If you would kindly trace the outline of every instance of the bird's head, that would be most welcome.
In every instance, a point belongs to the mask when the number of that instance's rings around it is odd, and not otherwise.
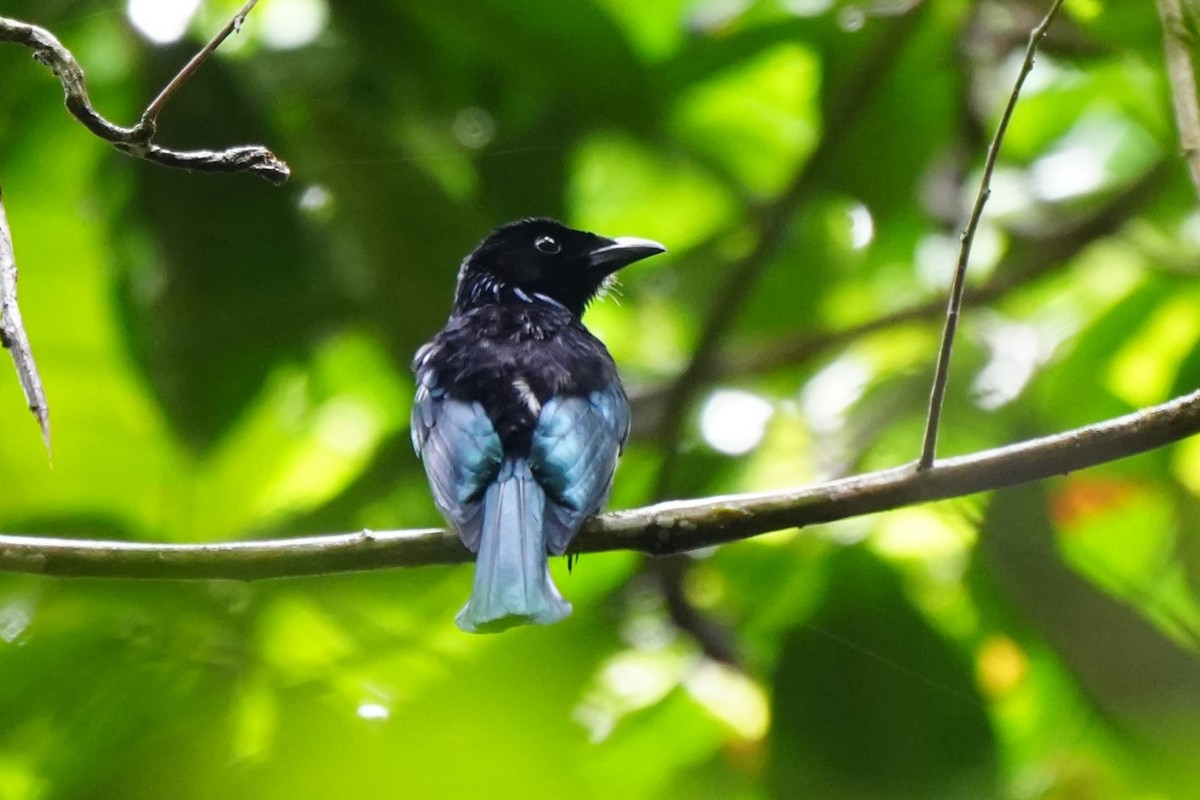
[[[616,271],[629,264],[666,250],[665,246],[650,240],[630,237],[610,238],[570,228],[549,218],[529,218],[501,226],[488,235],[463,262],[459,274],[455,306],[462,311],[483,304],[503,302],[542,302],[560,305],[580,317],[586,306],[611,280]]]

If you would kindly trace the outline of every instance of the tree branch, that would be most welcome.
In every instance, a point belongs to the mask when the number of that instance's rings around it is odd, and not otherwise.
[[[654,555],[668,555],[744,539],[770,531],[811,525],[1036,481],[1159,448],[1200,432],[1200,392],[1194,392],[1151,408],[1083,428],[970,455],[942,460],[922,471],[914,464],[784,491],[671,502],[607,514],[590,519],[571,548],[571,553],[632,550]],[[60,576],[191,580],[200,579],[250,580],[465,562],[473,558],[455,536],[437,528],[380,532],[367,531],[300,538],[217,544],[159,544],[0,535],[0,570]]]
[[[1192,55],[1195,39],[1186,23],[1179,0],[1155,0],[1163,28],[1166,69],[1170,85],[1182,152],[1188,166],[1193,184],[1200,194],[1200,106],[1197,99],[1197,85]]]
[[[18,305],[17,293],[18,273],[14,247],[0,189],[0,344],[10,352],[28,407],[33,414],[39,426],[47,452],[51,450],[50,435],[49,409],[40,377]]]
[[[154,144],[155,118],[162,104],[199,66],[194,58],[148,108],[137,125],[127,128],[112,124],[95,110],[87,94],[84,72],[74,57],[53,34],[43,28],[0,16],[0,40],[23,45],[33,50],[35,59],[50,68],[64,88],[66,108],[90,131],[122,152],[163,166],[216,173],[251,172],[277,185],[286,181],[290,174],[289,166],[267,149],[259,145],[236,146],[220,151],[208,150],[177,151]],[[205,56],[229,35],[224,28],[200,53]],[[235,26],[254,3],[249,3],[235,17],[230,26]]]
[[[922,449],[918,462],[918,469],[927,469],[934,463],[941,415],[948,382],[948,372],[958,321],[961,313],[967,268],[974,237],[990,192],[991,179],[1005,134],[1025,80],[1032,68],[1037,48],[1064,0],[1055,0],[1039,25],[1031,32],[1023,62],[987,153],[979,191],[963,234],[959,257],[953,277],[947,310],[943,335],[937,358]]]

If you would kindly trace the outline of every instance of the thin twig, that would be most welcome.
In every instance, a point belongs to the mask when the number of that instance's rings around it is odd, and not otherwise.
[[[589,520],[572,547],[572,553],[628,550],[667,555],[739,540],[772,531],[806,526],[1037,481],[1159,448],[1200,432],[1200,390],[1141,411],[1071,431],[939,462],[929,469],[917,470],[915,464],[782,491],[663,503],[643,508],[609,513]],[[474,558],[455,536],[439,529],[355,533],[236,543],[183,545],[0,535],[0,570],[61,576],[190,580],[217,579],[250,580],[465,562]]]
[[[0,342],[10,353],[29,408],[39,425],[47,453],[51,453],[49,410],[41,381],[19,309],[17,295],[18,271],[12,237],[4,208],[2,190],[0,190]]]
[[[1024,82],[1032,68],[1036,51],[1050,24],[1064,0],[1054,0],[1042,22],[1031,32],[1025,55],[1017,78],[987,153],[979,191],[963,234],[959,257],[952,283],[943,336],[936,365],[923,445],[918,464],[918,469],[928,469],[935,460],[938,431],[948,380],[949,364],[963,300],[966,273],[974,237],[990,192],[990,183],[1003,139]]]
[[[1197,85],[1192,55],[1195,39],[1185,20],[1179,0],[1157,0],[1157,8],[1162,24],[1166,69],[1169,80],[1182,153],[1187,164],[1196,190],[1200,194],[1200,105],[1197,98]]]
[[[205,62],[212,53],[234,32],[239,32],[246,17],[259,0],[248,0],[242,7],[226,24],[180,71],[148,106],[142,116],[139,126],[156,126],[158,115],[165,104]]]
[[[816,176],[845,138],[844,133],[868,105],[866,98],[876,89],[903,46],[919,15],[913,12],[890,26],[878,41],[869,58],[850,74],[846,84],[831,90],[825,129],[818,145],[792,177],[784,191],[758,214],[757,237],[752,251],[730,267],[700,328],[700,335],[687,365],[668,389],[658,422],[657,437],[662,456],[651,495],[655,501],[670,497],[680,453],[686,415],[698,391],[710,382],[720,351],[720,345],[752,297],[775,254],[785,242],[789,227],[797,212],[811,197]],[[709,657],[728,663],[737,662],[732,639],[719,624],[688,604],[682,588],[688,565],[659,562],[646,563],[645,570],[654,576],[662,591],[672,620],[680,629],[690,634]]]
[[[755,246],[747,255],[730,267],[721,288],[713,295],[712,304],[688,363],[669,389],[657,437],[664,455],[653,493],[659,499],[668,496],[683,433],[683,423],[692,400],[709,379],[722,342],[752,296],[772,257],[785,241],[789,226],[797,211],[810,197],[816,175],[844,140],[846,131],[869,105],[868,99],[901,51],[919,16],[919,9],[894,21],[880,37],[870,56],[834,95],[839,100],[827,112],[825,129],[818,145],[776,200],[761,213]]]
[[[155,125],[145,117],[134,127],[121,127],[107,120],[94,109],[88,96],[83,71],[73,56],[53,34],[43,28],[0,16],[0,42],[11,42],[32,48],[36,60],[50,68],[62,84],[67,108],[89,131],[128,155],[165,166],[198,171],[223,173],[251,172],[277,185],[286,181],[290,173],[288,165],[267,149],[259,145],[238,146],[219,151],[209,150],[178,151],[152,144]]]

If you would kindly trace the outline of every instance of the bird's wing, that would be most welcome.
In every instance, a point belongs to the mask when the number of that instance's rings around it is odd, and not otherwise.
[[[544,405],[532,438],[530,466],[534,476],[547,492],[548,500],[545,518],[547,548],[553,553],[561,555],[585,519],[599,510],[608,498],[618,457],[629,434],[630,412],[627,398],[619,383],[614,382],[605,389],[594,391],[586,397],[553,398]]]
[[[481,515],[483,494],[498,473],[502,457],[501,441],[480,403],[456,401],[445,396],[442,390],[422,382],[418,387],[412,413],[412,435],[414,447],[425,468],[437,507],[458,532],[464,544],[472,551],[478,551],[482,520]]]

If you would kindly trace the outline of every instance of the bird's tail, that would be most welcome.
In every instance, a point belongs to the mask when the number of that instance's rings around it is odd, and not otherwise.
[[[527,462],[522,459],[505,460],[496,480],[487,490],[483,500],[481,530],[471,597],[455,619],[458,627],[467,632],[494,632],[522,624],[547,624],[559,621],[571,613],[571,605],[561,597],[550,576],[547,561],[547,547],[543,517],[546,503],[545,493],[534,479]]]

